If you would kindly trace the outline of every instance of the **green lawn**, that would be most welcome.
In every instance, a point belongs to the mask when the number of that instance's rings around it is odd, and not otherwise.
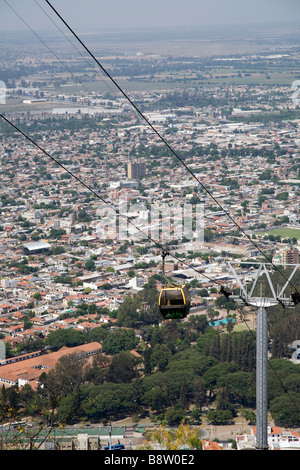
[[[295,238],[300,239],[300,229],[295,229],[289,228],[283,227],[285,228],[280,228],[276,229],[266,232],[267,235],[272,235],[276,236],[278,235],[282,238]]]

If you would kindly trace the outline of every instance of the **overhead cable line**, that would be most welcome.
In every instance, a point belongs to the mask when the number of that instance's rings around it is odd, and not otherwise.
[[[106,201],[105,199],[92,188],[73,173],[36,142],[8,119],[4,115],[0,114],[0,117],[42,152],[69,174],[94,195],[104,203],[113,209],[117,214],[125,219],[137,230],[143,235],[147,237],[149,241],[153,243],[162,250],[165,255],[168,255],[186,266],[207,279],[214,284],[220,284],[219,281],[211,278],[204,273],[199,273],[194,267],[183,261],[171,252],[164,247],[158,242],[152,238],[144,232],[138,227],[128,218],[117,209]],[[243,317],[243,315],[239,308],[238,304],[236,304],[242,318],[251,335],[255,338],[246,321]]]
[[[227,216],[231,221],[244,235],[251,243],[266,259],[273,267],[276,270],[287,280],[288,280],[284,273],[282,273],[272,261],[264,252],[235,220],[230,214],[215,197],[211,192],[193,172],[186,163],[182,160],[178,154],[152,124],[149,120],[140,110],[126,93],[115,80],[99,61],[69,25],[48,0],[45,0],[49,6],[60,19],[88,53],[98,65],[100,68],[118,89],[129,102],[135,110],[171,152],[181,163],[191,175]],[[289,281],[290,284],[298,294],[297,288]]]
[[[48,45],[33,29],[15,9],[9,4],[7,0],[3,0],[6,4],[27,27],[42,43],[55,57],[65,68],[72,76],[74,74],[73,73],[70,69],[58,56]],[[80,85],[84,88],[87,93],[91,94],[91,90],[90,90],[80,81],[78,77],[75,76],[75,78],[79,85]],[[109,86],[109,84],[105,81],[101,75],[100,76],[100,77],[112,92],[114,92]],[[72,42],[71,41],[69,42],[73,45],[83,58],[85,61],[86,59],[80,52]],[[55,25],[53,21],[45,11],[43,10],[44,12]],[[91,66],[88,61],[87,62],[89,66]],[[59,31],[61,31],[63,35],[64,34],[62,30]],[[65,36],[67,40],[68,39],[66,35],[63,36]],[[60,28],[56,25],[59,30]]]
[[[59,14],[52,6],[48,0],[46,0],[49,5],[60,18],[76,38],[88,52],[104,72],[121,92],[151,128],[164,143],[168,148],[184,166],[216,203],[221,209],[232,221],[238,228],[270,263],[281,274],[287,279],[283,273],[278,269],[260,248],[238,224],[228,212],[223,207],[219,202],[200,180],[196,176],[162,136],[132,101],[117,83],[89,50],[76,34]],[[19,18],[31,31],[60,62],[62,62],[59,58],[30,26],[15,10],[6,0],[3,0]],[[58,26],[38,3],[34,0],[35,2],[62,33],[65,37],[76,49],[80,54],[80,52]],[[90,94],[90,91],[78,80],[78,81]],[[290,285],[297,291],[296,287],[289,281]],[[72,73],[65,64],[63,64],[70,73]],[[206,276],[211,282],[217,282],[211,279]],[[184,264],[182,260],[178,260]],[[193,269],[190,265],[189,268]],[[195,270],[198,274],[200,273]],[[107,86],[109,85],[105,82]],[[82,56],[85,60],[84,56]]]
[[[266,259],[288,282],[295,290],[298,295],[298,290],[291,282],[266,255],[261,249],[235,220],[225,208],[221,204],[192,171],[188,166],[179,156],[152,124],[133,102],[130,98],[113,78],[96,58],[73,30],[52,5],[49,0],[45,0],[46,2],[74,36],[80,43],[107,76],[129,102],[136,111],[172,153],[181,163],[192,176],[227,216],[233,223],[246,237]],[[283,388],[288,395],[296,410],[299,411],[298,407],[288,392],[274,368],[270,365],[275,375]],[[248,325],[246,325],[250,333],[252,333]],[[240,312],[238,305],[237,306],[237,307]]]
[[[13,127],[34,145],[38,148],[55,162],[59,165],[81,184],[83,185],[97,197],[103,202],[108,205],[120,216],[125,218],[132,226],[146,237],[153,243],[161,249],[165,253],[172,257],[179,262],[185,265],[190,269],[194,270],[198,275],[200,274],[211,282],[217,284],[221,284],[221,282],[213,279],[203,273],[199,273],[195,268],[176,256],[151,237],[140,229],[128,218],[123,215],[96,192],[89,186],[81,180],[74,174],[63,165],[32,139],[20,129],[16,126],[10,121],[1,114],[0,116],[9,124]],[[57,59],[62,62],[60,58],[49,47],[43,40],[30,26],[16,11],[6,0],[3,0],[9,7],[30,30]],[[57,27],[68,40],[69,40],[63,32],[49,16],[42,7],[40,7],[48,17]],[[79,83],[90,93],[90,92],[80,81]],[[80,54],[80,52],[73,43],[69,41],[76,49]],[[63,64],[70,73],[72,73],[67,67]],[[111,89],[106,82],[104,83]],[[40,5],[34,0],[39,7]],[[86,62],[90,65],[88,61]],[[85,60],[84,56],[82,56]]]
[[[50,3],[48,0],[45,0],[53,10],[59,17],[71,32],[87,51],[103,71],[110,79],[130,103],[156,134],[189,172],[222,210],[238,228],[250,241],[256,248],[279,273],[287,280],[286,276],[272,262],[260,248],[234,219],[199,179],[179,156],[163,137],[137,107],[123,90],[90,51]],[[62,63],[61,59],[56,54],[16,11],[6,0],[3,0],[7,5],[30,30],[61,63]],[[64,36],[80,54],[86,61],[86,59],[58,26],[38,3],[34,0],[35,2],[42,10],[57,28],[61,31]],[[86,86],[77,79],[77,80],[85,89],[88,93],[92,93]],[[289,280],[289,283],[295,290],[298,294],[297,288]],[[64,66],[72,75],[72,71],[63,63]],[[108,84],[104,81],[107,86],[111,89]],[[103,77],[100,74],[100,76],[103,81]],[[86,62],[90,65],[88,61]]]
[[[80,50],[69,38],[64,32],[50,16],[45,10],[38,2],[39,1],[35,0],[34,1],[38,7],[39,7],[52,23],[61,33],[65,38],[77,52],[87,64],[90,67],[95,70],[94,65],[94,64],[88,61],[86,57],[82,54]],[[115,92],[114,91],[104,79],[102,75],[100,75],[100,77],[105,84],[111,91],[113,93]]]
[[[200,273],[195,269],[165,249],[161,244],[154,240],[146,234],[129,219],[122,214],[89,186],[74,174],[26,134],[5,117],[1,113],[0,116],[2,118],[17,131],[21,134],[35,146],[67,172],[81,184],[84,186],[103,202],[111,207],[119,216],[123,217],[137,230],[147,237],[152,242],[166,253],[175,259],[209,280],[211,283],[218,283],[218,280],[211,279],[211,278],[203,273]],[[185,163],[180,158],[177,154],[169,145],[147,119],[127,96],[119,86],[106,71],[98,61],[94,57],[61,17],[62,20],[77,38],[106,74],[113,82],[122,93],[130,102],[136,110],[143,118],[152,129],[171,151],[181,162],[198,182],[228,216],[233,222],[257,248],[264,256],[268,259],[264,253],[260,249],[234,220],[230,215],[220,204],[198,178],[193,173]],[[58,60],[61,61],[56,55],[48,46],[33,30],[8,3],[4,0],[5,2],[26,25],[41,42],[47,47],[49,51],[53,53]],[[271,366],[272,370],[286,392],[288,392],[273,367]],[[253,334],[244,318],[244,321],[251,335]],[[67,37],[53,21],[49,16],[51,20],[69,41]],[[289,397],[298,411],[295,403],[289,395]],[[243,316],[237,305],[239,311],[242,318]],[[52,5],[46,0],[51,7],[53,9]],[[44,12],[48,16],[46,12],[40,7]],[[85,87],[81,82],[81,86]],[[71,74],[72,72],[68,69]]]
[[[168,148],[195,179],[228,217],[256,248],[279,273],[287,280],[286,276],[272,262],[260,248],[233,218],[213,195],[209,190],[199,179],[179,156],[163,137],[150,122],[147,118],[138,108],[113,78],[106,70],[85,45],[50,3],[48,0],[45,0],[53,10],[59,17],[71,32],[87,51],[103,71],[126,98],[139,114]],[[72,72],[61,60],[55,53],[45,42],[15,10],[6,0],[3,0],[7,5],[31,31],[45,46],[56,58],[57,60],[61,62],[66,69],[72,74]],[[90,63],[86,59],[58,26],[41,6],[34,0],[35,2],[64,36],[79,53],[88,64],[90,67]],[[76,77],[76,79],[80,85],[84,87],[87,92],[90,93],[92,92]],[[298,294],[297,288],[289,281],[290,284]],[[101,78],[109,88],[113,91],[105,81],[100,74]]]
[[[130,219],[126,217],[110,204],[89,186],[69,170],[26,134],[1,114],[0,116],[9,124],[13,127],[34,145],[38,148],[55,162],[59,165],[81,184],[83,185],[97,197],[103,202],[111,207],[119,216],[123,217],[137,230],[146,237],[153,243],[157,246],[165,253],[172,257],[179,262],[185,265],[190,269],[194,270],[198,275],[200,274],[211,282],[217,284],[221,284],[221,282],[213,279],[203,273],[199,273],[194,267],[185,262],[180,258],[179,258],[164,247],[160,243],[153,239],[147,234],[137,227]],[[19,18],[30,30],[60,62],[63,62],[59,58],[30,26],[9,4],[6,0],[3,0]],[[53,21],[45,11],[42,7],[40,7],[48,17],[52,21]],[[68,39],[61,29],[53,22],[62,33]],[[90,93],[90,92],[80,81],[79,83]],[[75,48],[80,54],[80,52],[72,42],[71,43]],[[67,67],[63,64],[70,73],[72,73]],[[38,4],[36,0],[33,1]],[[106,82],[104,83],[109,86]],[[90,65],[88,61],[86,62]]]
[[[112,205],[103,197],[97,192],[72,172],[64,165],[61,163],[42,147],[24,132],[14,124],[2,114],[0,114],[0,117],[5,121],[19,133],[22,135],[36,147],[41,151],[64,170],[72,177],[75,179],[95,196],[117,213],[117,215],[123,218],[138,231],[145,237],[163,251],[176,260],[181,263],[185,265],[190,269],[201,275],[209,280],[210,282],[220,284],[220,282],[211,278],[203,273],[199,273],[195,268],[176,256],[167,249],[160,243],[156,240],[151,237],[141,229],[134,224],[130,219],[123,214],[116,208]]]
[[[161,249],[167,254],[178,261],[192,269],[198,274],[200,274],[211,282],[214,283],[218,283],[218,280],[211,279],[210,277],[203,273],[199,273],[196,269],[186,263],[174,255],[170,251],[166,251],[164,247],[158,242],[147,235],[128,218],[122,214],[115,208],[110,204],[100,195],[68,169],[49,153],[9,120],[5,116],[0,113],[0,117],[22,135],[36,147],[51,159],[58,165],[74,178],[82,185],[91,192],[98,198],[103,202],[109,206],[120,216],[124,218],[136,229],[144,235],[153,243]],[[271,363],[270,366],[275,376],[280,383],[283,389],[288,395],[290,400],[294,406],[297,411],[299,411],[295,402],[282,382],[276,371]],[[237,303],[236,305],[241,317],[243,320],[250,334],[255,341],[255,336],[249,327]]]
[[[55,162],[58,165],[74,178],[82,185],[91,192],[98,198],[103,202],[108,205],[119,215],[127,220],[133,227],[139,231],[144,235],[146,235],[148,239],[161,249],[167,254],[183,264],[187,265],[191,269],[193,269],[196,273],[201,275],[206,278],[213,283],[218,283],[218,280],[214,280],[209,277],[203,273],[200,273],[195,269],[174,255],[169,251],[165,251],[165,248],[155,240],[147,235],[128,218],[121,214],[117,209],[112,206],[100,195],[68,169],[43,148],[32,139],[20,129],[4,116],[0,113],[0,117],[22,135],[36,147]],[[288,395],[291,402],[294,406],[297,411],[299,411],[297,405],[282,382],[272,364],[269,364],[275,376],[281,385],[283,389]],[[255,341],[255,336],[249,327],[237,303],[236,305],[241,317],[243,320],[251,336]]]
[[[213,279],[204,273],[197,271],[195,268],[173,254],[170,250],[166,250],[164,246],[155,240],[138,227],[127,217],[103,198],[103,197],[87,184],[79,178],[72,172],[55,158],[48,152],[8,119],[4,115],[0,114],[0,117],[36,147],[64,170],[72,177],[75,179],[95,196],[117,213],[121,217],[123,218],[150,241],[154,244],[161,249],[164,255],[168,255],[177,261],[183,264],[212,283],[221,285],[221,291],[226,295],[227,293],[225,289],[222,285],[222,281],[217,280]],[[244,317],[238,307],[238,304],[236,304],[242,318]],[[242,320],[246,323],[245,319]],[[249,328],[247,324],[245,325]]]

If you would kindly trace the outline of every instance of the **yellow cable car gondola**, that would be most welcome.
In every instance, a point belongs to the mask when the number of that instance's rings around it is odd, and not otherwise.
[[[190,293],[186,285],[179,286],[177,285],[170,285],[166,287],[163,287],[160,293],[159,298],[159,308],[160,312],[165,319],[181,319],[187,316],[190,310],[191,298]],[[162,271],[164,276],[164,258],[168,254],[164,252],[162,256],[163,261],[162,265],[163,267]]]
[[[190,310],[190,294],[187,287],[184,284],[183,286],[171,287],[171,286],[163,288],[160,293],[159,298],[159,308],[162,315],[165,319],[181,319],[187,316]]]

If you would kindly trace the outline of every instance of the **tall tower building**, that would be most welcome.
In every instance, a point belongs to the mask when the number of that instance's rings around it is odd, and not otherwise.
[[[137,179],[144,176],[146,171],[146,167],[145,163],[141,162],[132,162],[128,161],[127,166],[127,177],[130,179]]]
[[[299,253],[298,249],[292,246],[291,246],[282,252],[282,261],[283,265],[292,264],[299,264]]]

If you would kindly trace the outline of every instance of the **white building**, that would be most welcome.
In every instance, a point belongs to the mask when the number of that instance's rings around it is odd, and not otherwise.
[[[144,283],[144,279],[141,277],[135,277],[131,279],[130,279],[127,286],[135,290],[142,290],[143,288]]]
[[[87,433],[83,434],[78,434],[77,436],[77,440],[78,446],[77,450],[89,450],[89,437]]]
[[[7,278],[3,278],[2,280],[1,278],[1,283],[0,283],[2,288],[5,289],[13,287],[17,285],[18,284],[18,280],[12,280]]]
[[[284,430],[277,426],[272,426],[268,425],[268,442],[269,450],[300,450],[300,434],[296,432],[284,429]],[[237,450],[256,449],[256,428],[252,427],[250,435],[246,434],[236,436]]]

